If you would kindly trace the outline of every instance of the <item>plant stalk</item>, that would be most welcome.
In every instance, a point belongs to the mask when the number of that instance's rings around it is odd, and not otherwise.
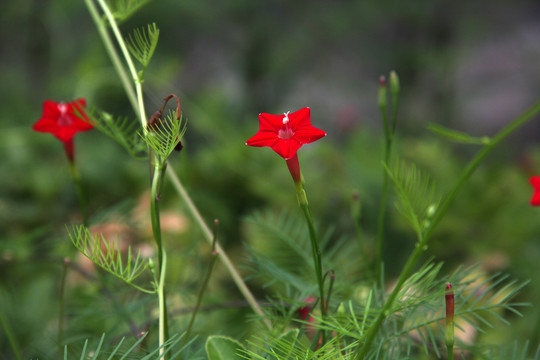
[[[132,80],[135,85],[136,100],[139,118],[145,135],[147,131],[146,126],[147,121],[145,111],[142,89],[142,81],[137,72],[119,28],[115,19],[108,6],[104,0],[97,0],[101,7],[108,21],[128,67]]]
[[[123,65],[111,39],[105,25],[100,16],[92,0],[85,0],[86,4],[107,52],[120,79],[132,108],[139,117],[139,110],[137,100],[137,96],[131,84],[130,78]]]
[[[159,345],[162,346],[169,339],[168,328],[167,307],[165,293],[166,263],[166,253],[162,241],[159,206],[160,191],[166,166],[156,153],[154,160],[155,167],[153,175],[151,191],[151,219],[153,235],[158,248],[158,267],[159,279],[157,291],[158,292],[159,308]],[[165,350],[162,347],[160,353]]]

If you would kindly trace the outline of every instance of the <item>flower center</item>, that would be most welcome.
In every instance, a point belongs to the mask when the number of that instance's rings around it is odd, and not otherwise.
[[[290,128],[286,127],[284,129],[280,129],[278,132],[278,137],[281,139],[289,139],[293,137],[294,135],[294,133]]]
[[[58,124],[61,126],[69,126],[72,124],[72,120],[68,113],[68,108],[67,104],[61,104],[63,103],[57,105],[60,112],[60,116],[58,118]]]
[[[284,128],[279,130],[278,133],[278,137],[281,139],[289,139],[293,137],[294,133],[289,127],[287,124],[288,124],[290,120],[288,116],[290,112],[291,111],[284,113],[284,117],[282,122],[284,126]]]

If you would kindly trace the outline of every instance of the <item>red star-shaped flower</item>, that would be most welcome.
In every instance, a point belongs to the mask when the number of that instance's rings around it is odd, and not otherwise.
[[[83,110],[85,103],[85,99],[78,99],[69,103],[58,103],[47,99],[43,104],[43,109],[42,116],[32,127],[33,131],[50,133],[64,143],[70,142],[76,133],[89,130],[93,128]],[[81,115],[85,120],[81,119]]]
[[[271,147],[275,152],[286,160],[293,158],[302,145],[313,142],[325,136],[325,132],[312,126],[310,120],[310,108],[307,107],[290,114],[289,112],[282,115],[275,115],[264,113],[259,114],[259,131],[245,143],[248,145],[258,147]]]
[[[540,206],[540,176],[532,176],[529,180],[529,181],[532,186],[534,190],[533,196],[532,197],[529,203],[533,206]]]

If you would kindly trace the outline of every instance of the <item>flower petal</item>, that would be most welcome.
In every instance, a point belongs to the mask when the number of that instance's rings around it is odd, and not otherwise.
[[[532,176],[529,180],[529,181],[532,186],[534,190],[534,192],[530,201],[531,206],[540,206],[540,176]]]
[[[264,130],[277,132],[279,129],[283,128],[283,115],[275,115],[266,113],[262,113],[260,114],[259,115],[259,131],[264,131]]]

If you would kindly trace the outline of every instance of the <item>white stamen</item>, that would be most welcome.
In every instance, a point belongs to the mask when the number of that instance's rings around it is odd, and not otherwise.
[[[289,118],[288,116],[290,112],[289,110],[288,112],[284,113],[283,123],[284,125],[288,123],[289,122]]]

